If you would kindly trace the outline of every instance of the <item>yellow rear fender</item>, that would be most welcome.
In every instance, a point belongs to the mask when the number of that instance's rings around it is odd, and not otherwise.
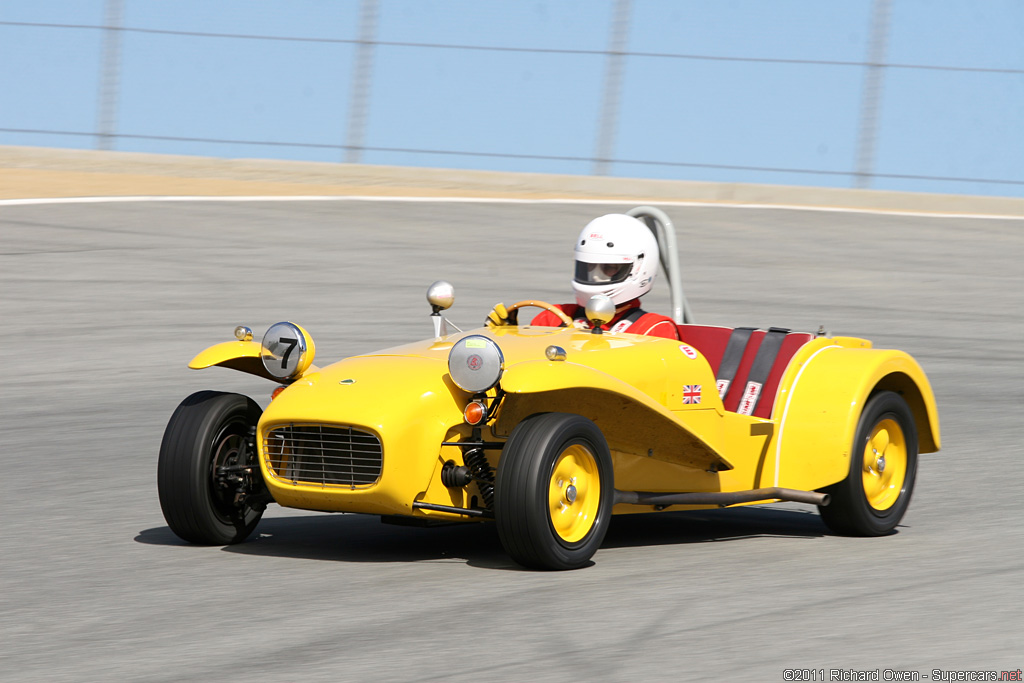
[[[781,406],[775,411],[779,432],[775,450],[775,485],[806,490],[816,489],[843,480],[848,475],[850,452],[862,410],[870,397],[879,391],[894,391],[903,397],[913,414],[921,453],[936,452],[940,447],[938,415],[934,395],[924,372],[913,358],[903,351],[829,346],[821,349],[803,361],[792,377]]]
[[[261,358],[262,345],[255,341],[230,341],[214,345],[197,354],[190,362],[188,367],[192,369],[203,369],[215,366],[227,367],[261,377],[274,382],[282,381],[267,373]],[[315,365],[311,365],[302,374],[310,374],[319,370]]]
[[[671,411],[638,389],[608,374],[579,364],[538,360],[519,363],[508,369],[501,379],[501,389],[506,392],[494,428],[495,436],[506,438],[517,424],[530,415],[548,412],[563,412],[581,415],[593,421],[602,431],[612,450],[648,457],[704,470],[730,470],[733,466],[710,444],[717,442],[717,435],[700,433],[691,425],[686,424],[686,411]]]

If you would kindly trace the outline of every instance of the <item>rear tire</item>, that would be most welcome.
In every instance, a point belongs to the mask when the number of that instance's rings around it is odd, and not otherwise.
[[[203,390],[190,396],[178,406],[167,425],[161,446],[158,467],[158,490],[161,507],[167,524],[176,535],[188,542],[206,545],[223,545],[239,543],[250,535],[260,520],[262,512],[246,505],[238,506],[234,504],[234,491],[218,485],[216,473],[218,467],[237,463],[240,448],[251,426],[256,426],[262,411],[258,404],[246,396]],[[250,463],[256,465],[256,453],[250,453]]]
[[[896,393],[887,391],[875,394],[866,403],[851,450],[850,469],[846,479],[822,490],[831,495],[830,505],[818,508],[823,521],[834,532],[845,535],[864,536],[878,536],[892,533],[903,517],[910,502],[916,476],[918,449],[918,438],[912,414],[904,399]]]
[[[516,562],[528,568],[554,570],[575,569],[586,565],[602,543],[610,522],[614,487],[612,461],[606,441],[596,425],[582,416],[562,413],[546,413],[532,416],[521,422],[513,431],[503,450],[499,461],[495,488],[494,510],[499,536],[506,551]]]

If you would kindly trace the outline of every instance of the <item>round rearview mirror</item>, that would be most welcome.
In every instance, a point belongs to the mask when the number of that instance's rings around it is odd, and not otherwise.
[[[428,287],[427,294],[427,300],[436,311],[445,310],[452,306],[454,299],[454,288],[452,284],[446,281],[440,280],[433,283]]]
[[[596,329],[614,319],[615,312],[615,306],[610,297],[602,294],[596,294],[589,299],[585,307],[585,311],[587,319]]]

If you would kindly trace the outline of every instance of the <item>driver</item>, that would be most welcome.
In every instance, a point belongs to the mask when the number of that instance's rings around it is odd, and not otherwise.
[[[585,315],[585,307],[588,300],[597,293],[607,295],[616,306],[615,317],[601,328],[605,330],[657,336],[679,340],[679,335],[675,322],[667,316],[642,311],[639,299],[651,289],[658,268],[659,251],[656,239],[650,229],[638,219],[622,214],[609,214],[591,221],[580,233],[575,246],[575,273],[572,283],[576,299],[576,304],[563,304],[557,307],[573,319],[575,327],[588,330],[592,327]],[[563,322],[554,314],[544,310],[533,319],[532,326],[564,326]],[[504,306],[499,304],[488,316],[487,325],[507,324]]]

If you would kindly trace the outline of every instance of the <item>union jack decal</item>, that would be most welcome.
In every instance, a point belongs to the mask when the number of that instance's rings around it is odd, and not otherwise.
[[[682,395],[682,404],[700,404],[701,402],[702,385],[684,385]]]

